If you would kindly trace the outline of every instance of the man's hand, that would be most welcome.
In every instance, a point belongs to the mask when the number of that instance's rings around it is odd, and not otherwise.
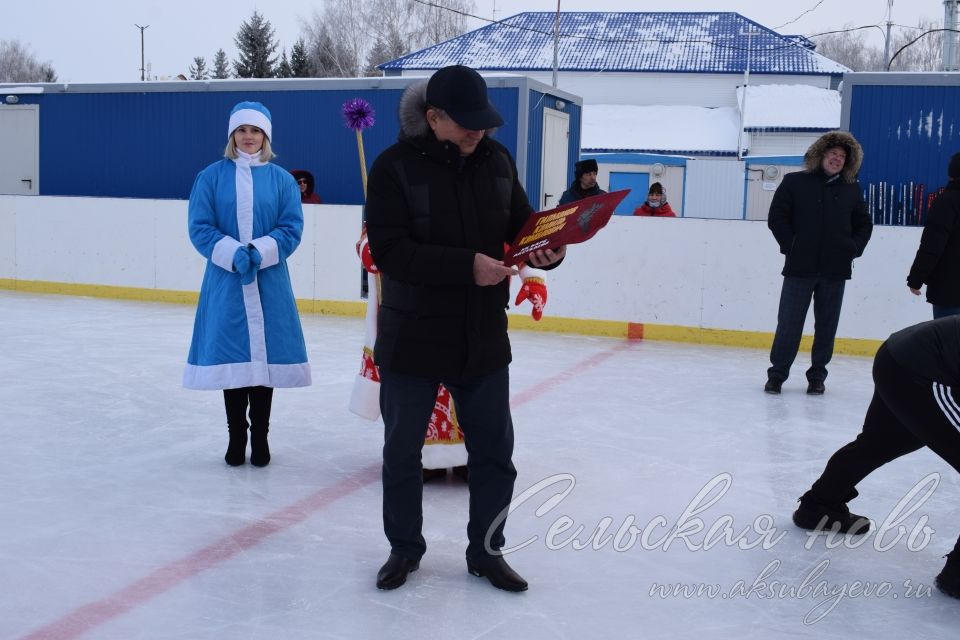
[[[530,254],[529,263],[535,267],[545,267],[553,264],[561,260],[565,256],[566,250],[566,246],[562,246],[555,249],[536,250]]]
[[[473,266],[473,274],[475,283],[479,286],[490,286],[495,285],[503,281],[507,277],[518,274],[517,270],[513,268],[505,266],[502,262],[480,253],[476,253]]]
[[[920,289],[911,287],[909,287],[910,291],[915,295],[919,296],[921,293]]]

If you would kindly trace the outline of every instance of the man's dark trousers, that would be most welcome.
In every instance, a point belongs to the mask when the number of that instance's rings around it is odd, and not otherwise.
[[[789,377],[789,372],[798,352],[804,324],[812,296],[814,304],[815,331],[811,357],[812,363],[806,374],[808,381],[824,381],[827,376],[826,365],[831,361],[840,314],[845,284],[845,279],[836,278],[784,276],[778,314],[778,323],[770,355],[771,366],[768,370],[768,377],[783,381]]]
[[[421,451],[424,444],[426,429],[434,407],[439,384],[444,384],[451,394],[468,453],[468,475],[470,496],[467,557],[473,559],[489,553],[485,548],[485,539],[495,522],[489,544],[495,550],[502,548],[504,541],[503,531],[506,511],[512,498],[516,471],[512,461],[514,438],[509,402],[509,369],[505,367],[490,374],[469,380],[452,380],[399,374],[381,369],[380,403],[385,427],[382,476],[384,529],[393,553],[416,561],[425,553],[426,545],[422,533],[422,480]]]

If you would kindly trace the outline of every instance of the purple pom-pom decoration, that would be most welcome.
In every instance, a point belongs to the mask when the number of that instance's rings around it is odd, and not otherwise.
[[[375,113],[373,108],[368,102],[361,98],[355,98],[344,103],[342,112],[346,126],[352,130],[359,131],[373,126],[375,122]]]

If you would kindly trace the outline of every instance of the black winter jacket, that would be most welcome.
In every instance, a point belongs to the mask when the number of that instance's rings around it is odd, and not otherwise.
[[[368,239],[373,257],[382,274],[382,293],[374,357],[379,367],[396,373],[459,380],[485,375],[508,365],[511,360],[506,314],[509,292],[508,280],[493,286],[477,286],[473,277],[474,254],[478,252],[499,259],[533,211],[518,180],[517,169],[508,151],[500,143],[485,137],[471,155],[461,159],[457,145],[438,141],[430,130],[416,137],[405,135],[376,159],[369,174],[366,210]]]
[[[960,306],[960,180],[952,180],[946,187],[944,192],[936,197],[928,213],[918,250],[907,279],[908,286],[917,289],[926,284],[926,299],[932,304],[947,306]]]
[[[590,197],[607,193],[598,186],[600,185],[595,185],[590,189],[583,191],[580,186],[579,180],[574,180],[566,191],[564,191],[557,205],[566,204]]]
[[[779,244],[780,252],[786,256],[782,275],[798,277],[822,277],[847,279],[851,277],[853,259],[862,255],[872,233],[872,222],[867,212],[858,182],[847,182],[839,175],[830,180],[821,169],[786,174],[775,193],[769,211],[768,226]]]

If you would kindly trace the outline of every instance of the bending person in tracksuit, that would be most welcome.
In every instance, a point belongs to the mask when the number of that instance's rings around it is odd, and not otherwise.
[[[870,530],[870,520],[850,512],[846,503],[857,496],[856,485],[876,469],[897,458],[926,446],[960,472],[960,316],[952,316],[908,327],[891,335],[876,354],[873,369],[875,391],[865,417],[862,430],[856,439],[840,449],[830,458],[822,475],[800,499],[800,504],[793,517],[794,523],[801,528],[813,530],[832,530],[854,534],[864,534]],[[943,569],[936,579],[937,587],[948,595],[960,599],[960,540],[959,538]]]

